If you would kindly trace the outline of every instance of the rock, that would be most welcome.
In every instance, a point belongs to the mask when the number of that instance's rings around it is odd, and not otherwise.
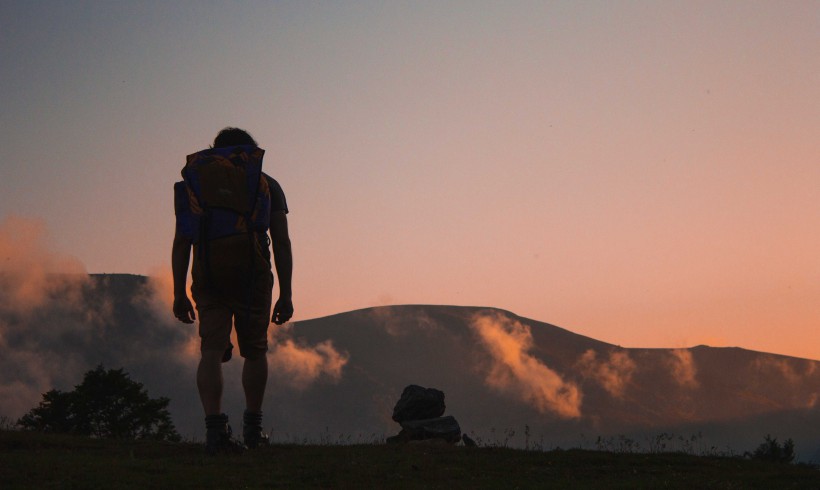
[[[461,428],[455,418],[451,416],[443,416],[446,407],[444,401],[444,393],[440,390],[413,385],[409,385],[403,391],[400,399],[395,405],[392,418],[402,426],[402,430],[398,435],[387,438],[387,443],[405,443],[412,442],[447,443],[454,444],[462,440]]]
[[[433,419],[442,416],[445,410],[444,395],[442,391],[432,388],[425,388],[415,385],[409,385],[403,391],[400,399],[396,404],[393,411],[392,419],[400,424],[406,421],[413,421]]]
[[[455,443],[461,441],[461,429],[456,419],[452,416],[447,416],[421,420],[417,420],[405,421],[401,423],[402,431],[397,437],[403,438],[406,441],[411,441],[433,439],[440,439],[451,443]]]

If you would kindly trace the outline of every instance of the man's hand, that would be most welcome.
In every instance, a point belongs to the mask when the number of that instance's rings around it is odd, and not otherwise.
[[[179,298],[175,298],[173,305],[173,312],[175,317],[180,321],[187,324],[193,323],[196,317],[195,316],[193,305],[188,297],[186,296]]]
[[[275,304],[271,321],[277,325],[281,325],[288,321],[292,317],[294,309],[291,299],[281,298]]]

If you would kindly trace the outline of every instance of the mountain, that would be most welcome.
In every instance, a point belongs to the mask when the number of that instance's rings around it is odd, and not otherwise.
[[[403,388],[412,383],[445,391],[448,414],[455,416],[465,431],[484,443],[554,447],[638,445],[645,449],[661,448],[697,451],[752,450],[768,435],[794,439],[802,459],[820,460],[820,362],[734,348],[646,349],[623,348],[494,308],[420,305],[406,305],[364,309],[271,328],[270,379],[265,405],[265,423],[272,427],[274,440],[308,440],[330,442],[368,442],[398,432],[399,426],[389,418]],[[41,393],[51,388],[68,389],[82,380],[82,373],[99,365],[124,368],[154,396],[169,396],[173,418],[181,433],[201,438],[203,419],[194,383],[198,351],[196,327],[175,322],[168,311],[166,287],[138,275],[104,275],[85,278],[53,278],[39,304],[0,303],[0,414],[14,419],[38,403]],[[225,410],[238,425],[243,407],[239,377],[242,364],[235,359],[225,365]],[[14,285],[0,281],[8,298]]]
[[[645,445],[663,433],[686,438],[703,450],[733,448],[739,451],[753,448],[766,434],[793,439],[813,455],[820,445],[820,412],[816,406],[820,389],[820,362],[732,348],[695,347],[690,349],[627,349],[578,335],[561,328],[491,308],[418,305],[371,308],[298,323],[293,328],[294,334],[311,344],[332,338],[335,349],[350,355],[342,376],[336,383],[323,383],[305,390],[296,398],[278,402],[282,418],[291,410],[299,414],[289,417],[293,426],[305,431],[322,422],[341,427],[349,424],[362,431],[381,422],[389,429],[391,409],[404,386],[412,383],[444,390],[449,412],[459,420],[464,430],[484,435],[518,433],[513,442],[522,443],[525,424],[532,438],[554,445],[577,444],[582,434],[594,440],[599,436],[628,436]]]

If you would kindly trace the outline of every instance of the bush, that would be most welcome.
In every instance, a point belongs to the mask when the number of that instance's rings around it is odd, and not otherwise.
[[[153,399],[149,397],[142,384],[134,381],[121,369],[106,371],[101,365],[86,373],[83,382],[70,392],[52,390],[44,394],[39,406],[32,409],[16,423],[23,428],[48,432],[72,433],[103,438],[136,439],[150,439],[179,441],[180,437],[171,420],[167,407],[170,400],[164,397]]]
[[[787,464],[793,462],[796,457],[794,443],[792,439],[788,439],[782,444],[778,443],[777,439],[767,435],[764,442],[749,456],[753,459]]]

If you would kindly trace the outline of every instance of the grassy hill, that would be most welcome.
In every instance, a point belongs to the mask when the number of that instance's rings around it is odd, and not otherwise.
[[[0,488],[412,488],[767,488],[820,488],[820,470],[806,466],[777,464],[736,458],[695,456],[683,454],[633,454],[580,450],[527,451],[502,448],[471,448],[432,443],[401,445],[278,445],[241,455],[205,457],[202,445],[105,440],[15,431],[0,431]]]

